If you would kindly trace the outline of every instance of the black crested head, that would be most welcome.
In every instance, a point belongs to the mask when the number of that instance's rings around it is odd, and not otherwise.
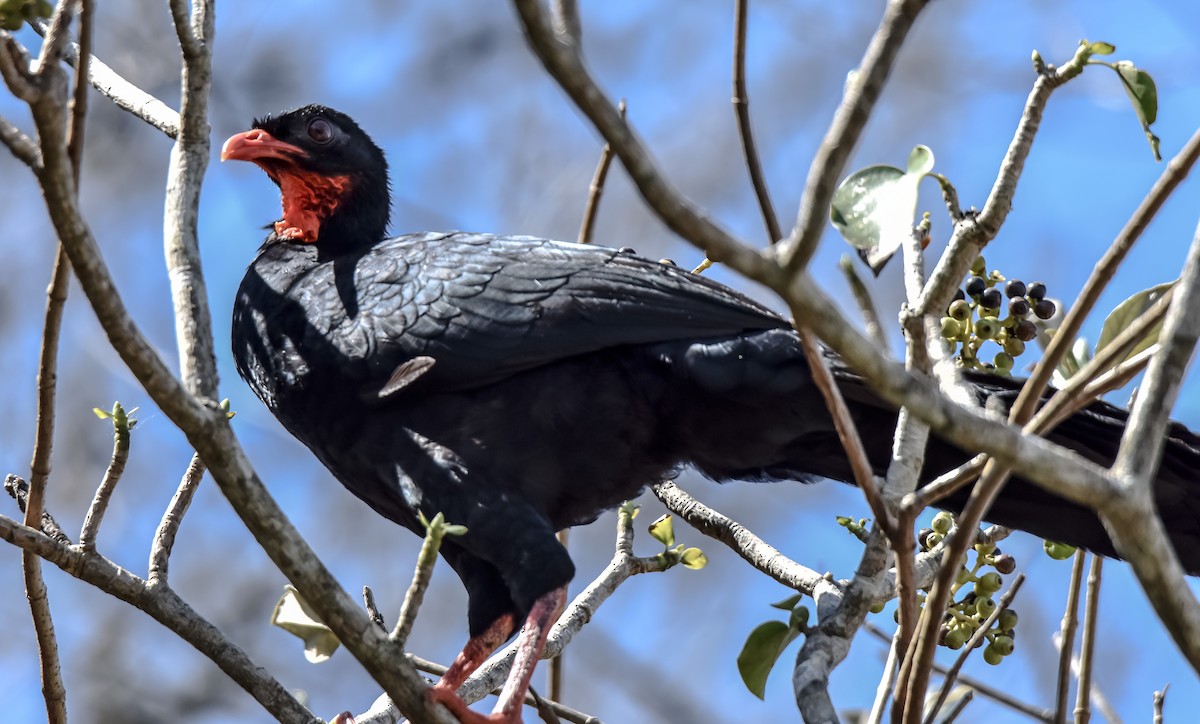
[[[370,247],[385,237],[389,216],[390,194],[387,164],[383,152],[349,116],[328,107],[315,104],[254,120],[251,130],[231,136],[222,147],[222,159],[247,160],[259,165],[281,189],[283,218],[274,225],[277,238],[316,244],[322,252],[336,255]]]

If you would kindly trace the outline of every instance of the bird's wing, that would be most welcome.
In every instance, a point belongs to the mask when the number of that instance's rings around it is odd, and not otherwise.
[[[383,242],[359,258],[352,268],[326,265],[293,293],[323,298],[310,308],[337,311],[313,320],[314,343],[333,341],[350,366],[359,368],[363,391],[388,396],[418,382],[426,389],[471,389],[558,360],[614,347],[684,339],[702,339],[788,326],[787,322],[769,309],[720,284],[678,268],[607,248],[526,237],[502,237],[454,233],[401,236]]]

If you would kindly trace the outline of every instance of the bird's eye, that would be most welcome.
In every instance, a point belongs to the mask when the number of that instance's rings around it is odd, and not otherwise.
[[[334,135],[334,130],[332,124],[327,120],[323,118],[315,118],[308,125],[307,130],[309,137],[314,141],[320,144],[325,144],[331,141]]]

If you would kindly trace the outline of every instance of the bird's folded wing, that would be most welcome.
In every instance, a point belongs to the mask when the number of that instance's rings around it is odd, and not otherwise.
[[[488,384],[516,373],[563,359],[615,347],[685,339],[712,339],[753,330],[787,327],[789,323],[766,307],[711,280],[671,266],[607,248],[529,238],[453,233],[395,237],[380,244],[356,261],[352,285],[345,279],[309,279],[328,298],[327,305],[341,304],[351,313],[337,316],[336,343],[347,359],[371,360],[363,392],[384,390],[397,368],[419,355],[434,360],[422,373],[422,389],[461,390]],[[314,319],[318,331],[327,326]]]

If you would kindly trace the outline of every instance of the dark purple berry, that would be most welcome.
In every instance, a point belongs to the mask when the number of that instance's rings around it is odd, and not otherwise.
[[[1046,285],[1041,282],[1034,282],[1029,284],[1025,295],[1031,300],[1041,300],[1045,298],[1046,292]]]
[[[1014,331],[1017,338],[1024,342],[1032,341],[1037,335],[1037,329],[1035,324],[1031,321],[1027,319],[1022,319],[1015,326]]]
[[[966,295],[976,299],[987,287],[987,282],[983,277],[975,276],[971,276],[968,280],[965,286],[965,291]]]
[[[965,300],[966,296],[964,292],[961,288],[956,288],[954,296],[952,301]]]
[[[1005,289],[1005,295],[1008,297],[1024,297],[1026,294],[1026,285],[1022,281],[1013,279],[1007,282]]]
[[[993,566],[999,573],[1007,575],[1013,573],[1016,566],[1016,562],[1013,556],[1007,554],[1003,554],[996,557],[993,562]]]
[[[631,255],[636,254],[636,250],[633,247],[625,246],[618,249],[619,253],[623,254],[627,254]]]
[[[1040,299],[1034,307],[1034,312],[1040,319],[1047,320],[1054,316],[1057,310],[1055,305],[1052,301],[1045,299]]]
[[[1003,299],[1002,295],[999,289],[993,287],[987,289],[980,294],[979,301],[981,305],[989,309],[999,309]]]
[[[1027,300],[1022,295],[1012,295],[1009,300],[1009,314],[1013,316],[1022,317],[1026,316],[1030,311],[1030,306]]]

